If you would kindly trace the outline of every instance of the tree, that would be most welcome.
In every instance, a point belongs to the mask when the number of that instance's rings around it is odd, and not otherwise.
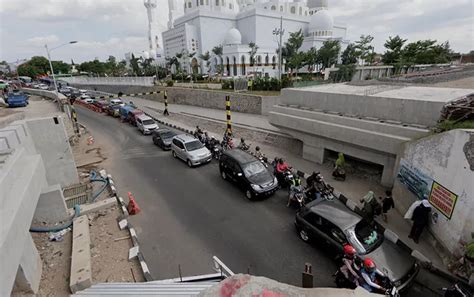
[[[431,40],[421,40],[407,44],[403,49],[401,54],[403,63],[408,65],[417,64],[423,64],[444,63],[449,62],[451,59],[452,52],[450,48],[449,42],[445,42],[441,44],[436,44],[437,40]]]
[[[17,72],[19,76],[28,76],[34,78],[36,78],[38,75],[45,74],[42,72],[36,67],[28,63],[26,63],[19,65],[17,68]]]
[[[130,66],[131,64],[132,71],[134,75],[140,75],[141,71],[138,63],[139,59],[140,58],[136,58],[134,54],[132,53],[130,61]]]
[[[299,51],[299,50],[302,45],[304,40],[304,36],[301,29],[298,31],[290,33],[289,38],[282,48],[282,57],[286,59],[286,63],[287,67],[291,69],[291,72],[296,71],[296,75],[299,68],[301,68],[305,63],[305,54]]]
[[[357,62],[357,55],[356,50],[357,52],[355,45],[352,43],[350,43],[343,52],[341,56],[342,64],[345,65],[356,64]]]
[[[248,45],[250,49],[250,51],[248,53],[250,57],[250,65],[252,65],[252,67],[255,63],[255,56],[259,47],[254,42],[250,42]]]
[[[205,62],[205,67],[206,65],[208,75],[208,79],[209,79],[211,67],[210,69],[210,59],[211,57],[209,51],[204,52],[206,53],[200,55],[199,58]]]
[[[216,72],[218,73],[222,73],[223,69],[223,62],[222,58],[223,52],[223,47],[222,45],[218,45],[213,48],[212,51],[214,55],[219,57],[220,64],[218,65],[216,65]]]
[[[336,64],[337,62],[339,53],[341,48],[339,40],[326,40],[328,41],[324,41],[322,46],[318,51],[318,58],[317,60],[320,65],[321,63],[323,67],[326,68],[330,67],[332,64]]]
[[[48,61],[45,57],[39,56],[34,56],[27,62],[20,65],[17,69],[17,71],[18,75],[23,76],[29,76],[34,78],[35,77],[50,72],[49,62]]]
[[[106,67],[105,63],[101,62],[97,59],[96,59],[92,61],[88,61],[81,63],[78,67],[80,71],[86,72],[97,75],[105,75],[106,73]]]
[[[400,62],[402,58],[401,53],[402,55],[402,49],[407,39],[403,39],[398,35],[397,34],[394,38],[390,36],[388,40],[385,42],[384,46],[387,50],[385,52],[382,56],[382,60],[384,64],[391,65],[395,64]]]
[[[318,51],[315,47],[311,47],[304,55],[304,57],[303,66],[307,66],[308,70],[309,73],[313,72],[314,68],[314,67],[318,62]]]
[[[70,72],[71,66],[68,64],[67,64],[62,61],[51,61],[53,68],[55,74],[68,73]]]
[[[356,56],[363,61],[363,63],[367,62],[371,63],[372,62],[375,55],[374,51],[374,47],[370,44],[373,40],[375,38],[369,35],[361,35],[359,41],[356,41],[355,45],[356,51]]]

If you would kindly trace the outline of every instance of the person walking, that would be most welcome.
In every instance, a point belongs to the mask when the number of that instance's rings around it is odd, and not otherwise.
[[[364,212],[366,220],[367,219],[370,223],[374,219],[375,215],[380,214],[379,212],[380,206],[376,199],[376,197],[373,191],[369,191],[360,201],[363,205],[362,211]]]
[[[424,199],[413,211],[413,214],[411,218],[413,225],[409,234],[408,237],[413,239],[414,242],[418,244],[421,235],[424,229],[428,224],[431,211],[431,206],[428,200]]]
[[[382,203],[382,217],[384,221],[385,222],[389,221],[388,220],[387,214],[390,209],[395,208],[394,201],[393,199],[391,190],[386,190],[385,194],[386,194],[385,198],[383,198]]]

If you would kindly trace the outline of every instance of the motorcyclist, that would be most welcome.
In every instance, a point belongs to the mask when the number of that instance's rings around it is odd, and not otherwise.
[[[287,204],[287,207],[289,207],[291,203],[292,200],[295,200],[294,195],[298,188],[300,188],[300,187],[302,183],[300,178],[295,171],[294,173],[293,171],[293,179],[291,179],[290,183],[289,196]]]
[[[255,148],[255,157],[258,157],[256,158],[261,159],[263,156],[262,151],[261,153],[260,148],[261,147],[257,146]]]
[[[245,142],[245,139],[243,138],[241,138],[238,148],[244,150],[248,150],[249,148],[249,144],[248,146]]]
[[[279,182],[279,184],[283,186],[284,179],[284,175],[287,170],[289,170],[289,167],[287,163],[281,158],[280,158],[277,163],[276,166],[276,175],[277,179]]]
[[[208,132],[204,132],[204,136],[203,134],[201,141],[206,147],[209,147],[209,144],[210,138],[208,134]]]
[[[200,140],[202,140],[202,138],[203,130],[198,126],[196,126],[196,128],[194,132],[194,136]]]
[[[344,264],[340,267],[340,271],[343,273],[347,280],[351,281],[355,286],[359,286],[359,276],[357,272],[355,271],[360,269],[360,267],[357,267],[356,258],[356,251],[354,247],[348,244],[347,244],[343,246],[344,252],[344,256],[342,259],[342,264]]]
[[[363,267],[362,267],[360,272],[361,276],[361,286],[365,288],[367,291],[372,292],[382,291],[384,292],[388,291],[383,287],[379,285],[375,282],[378,276],[379,277],[384,277],[381,273],[377,271],[375,263],[371,258],[365,258],[363,262]]]
[[[320,174],[319,172],[314,172],[313,170],[313,172],[306,180],[307,187],[306,191],[307,195],[311,197],[311,199],[319,199],[321,196],[321,192],[320,185],[321,181]]]

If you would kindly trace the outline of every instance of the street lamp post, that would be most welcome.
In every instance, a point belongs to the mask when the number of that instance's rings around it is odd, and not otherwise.
[[[278,70],[278,74],[279,80],[281,80],[282,70],[282,38],[284,34],[285,30],[282,27],[283,18],[281,15],[280,22],[280,28],[275,28],[273,31],[273,35],[275,35],[279,37],[279,41],[278,43],[279,49]]]
[[[56,96],[58,96],[58,90],[53,68],[51,59],[50,52],[56,49],[66,45],[71,44],[77,43],[77,41],[70,41],[70,42],[62,44],[53,48],[49,49],[47,44],[45,44],[45,46],[47,53],[49,63],[55,89]]]

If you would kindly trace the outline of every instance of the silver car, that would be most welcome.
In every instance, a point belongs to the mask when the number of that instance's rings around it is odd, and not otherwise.
[[[411,285],[412,282],[419,270],[419,266],[408,250],[400,243],[392,231],[385,229],[377,223],[370,224],[356,213],[351,210],[338,200],[331,201],[323,200],[317,200],[307,204],[296,214],[295,223],[299,235],[302,240],[307,242],[312,239],[319,244],[326,244],[333,250],[342,253],[343,249],[343,245],[349,243],[354,247],[361,258],[369,257],[374,260],[378,268],[384,275],[388,277],[394,286],[400,291]]]
[[[182,134],[174,137],[172,141],[171,148],[173,157],[181,159],[187,163],[189,167],[192,167],[204,163],[208,163],[212,160],[212,156],[210,151],[197,139],[189,135]]]

